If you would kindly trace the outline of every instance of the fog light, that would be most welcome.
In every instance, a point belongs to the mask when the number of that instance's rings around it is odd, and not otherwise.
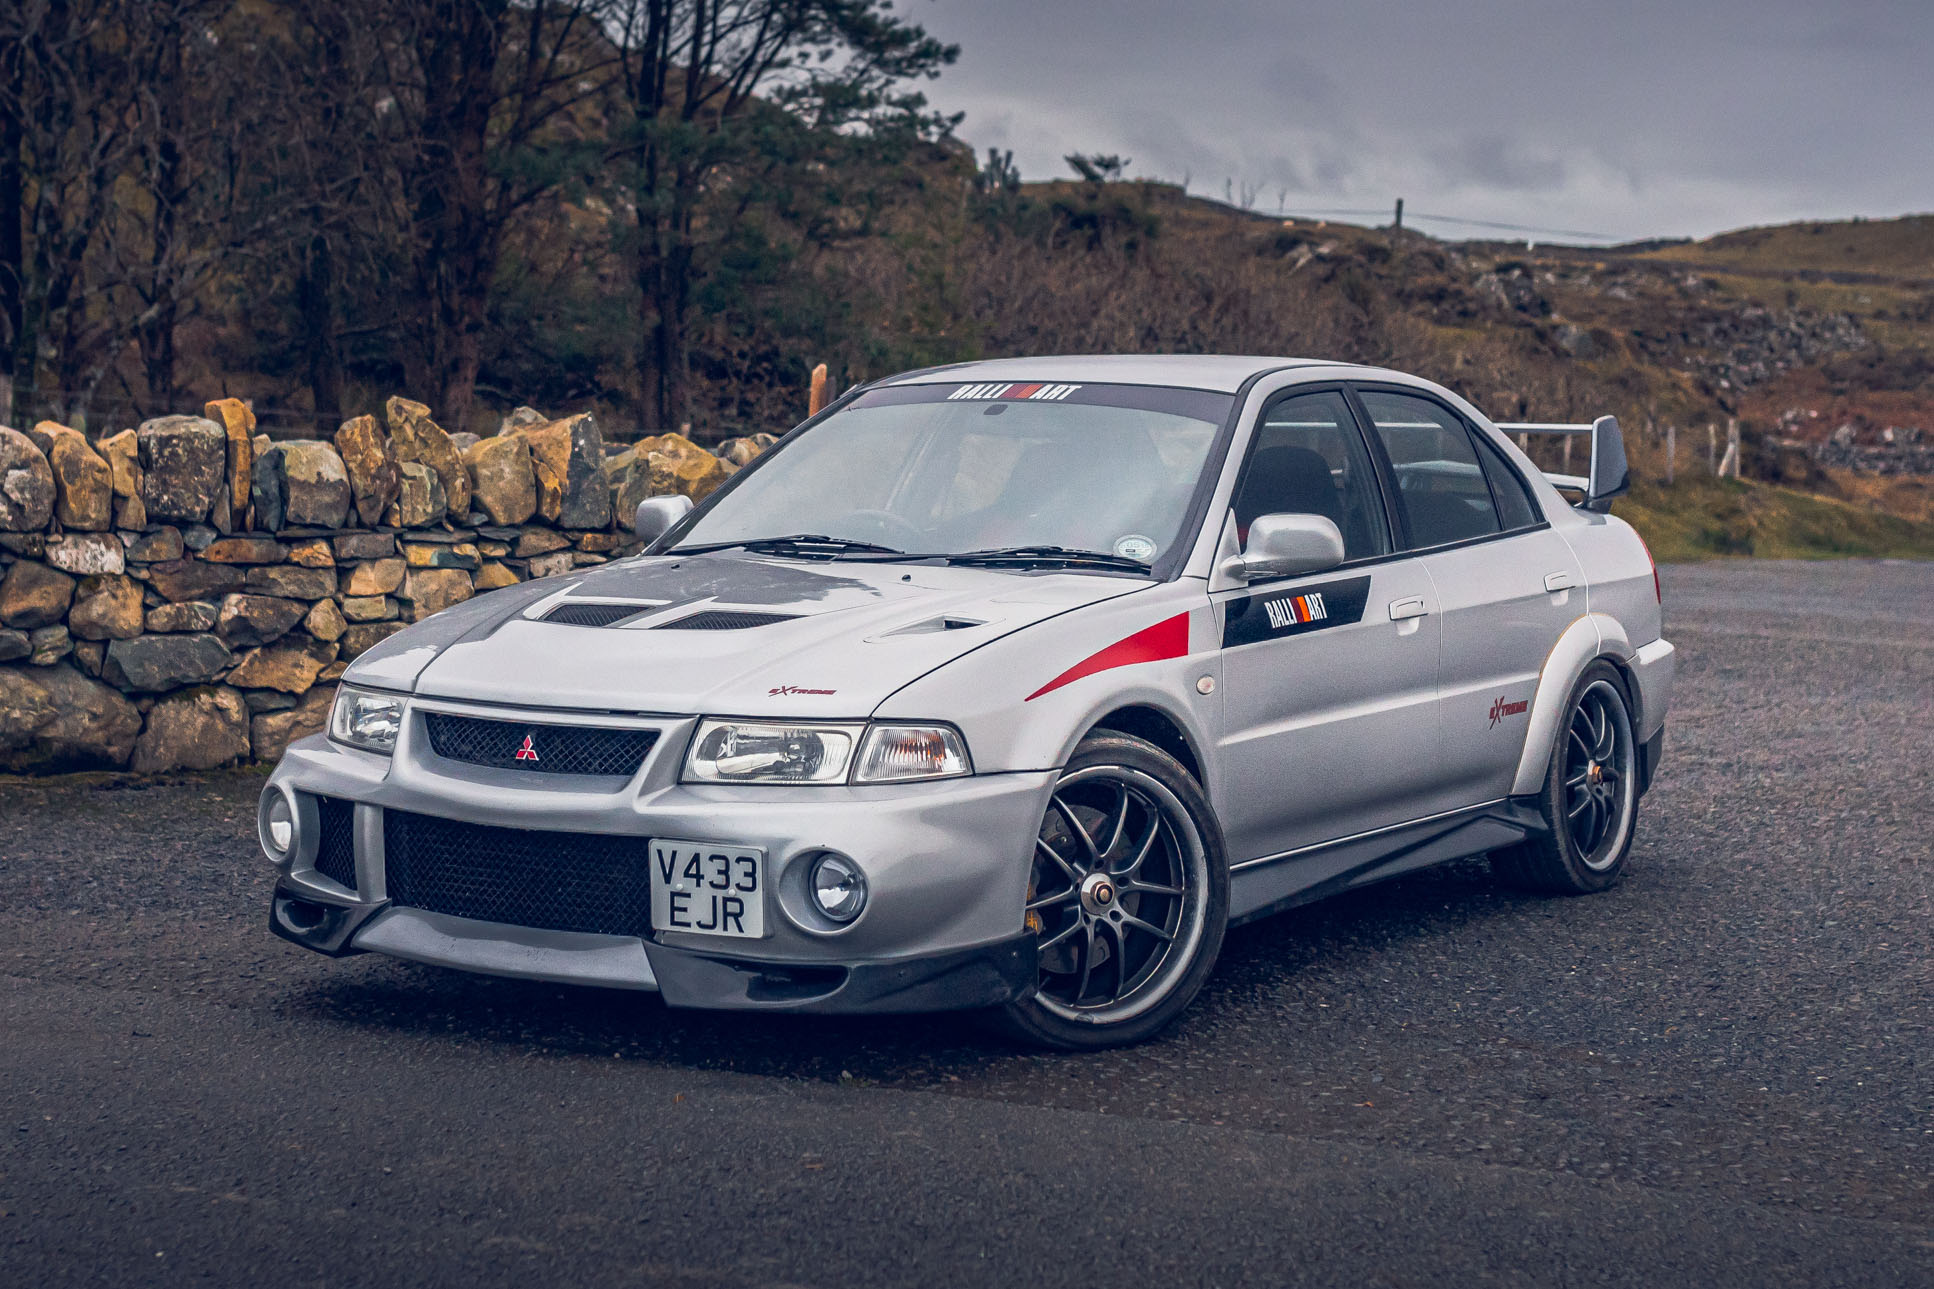
[[[866,881],[857,864],[842,855],[826,852],[815,861],[809,875],[809,890],[815,908],[829,920],[839,923],[851,922],[863,910],[867,897]]]
[[[271,787],[263,793],[258,810],[258,839],[265,854],[270,861],[278,865],[287,865],[296,852],[298,841],[298,828],[296,816],[289,796],[279,788]]]

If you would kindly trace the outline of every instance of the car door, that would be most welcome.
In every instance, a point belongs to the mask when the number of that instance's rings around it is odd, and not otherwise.
[[[1317,513],[1331,518],[1345,538],[1346,563],[1318,574],[1260,581],[1212,591],[1223,633],[1224,732],[1219,752],[1222,792],[1219,807],[1231,861],[1239,864],[1401,822],[1418,813],[1417,788],[1432,764],[1438,640],[1435,594],[1421,560],[1397,554],[1373,456],[1342,390],[1297,391],[1264,407],[1225,520],[1245,538],[1248,524],[1263,513]]]
[[[1420,393],[1363,386],[1354,390],[1393,478],[1405,546],[1418,554],[1436,591],[1441,634],[1436,738],[1444,760],[1436,779],[1439,809],[1449,809],[1496,800],[1508,795],[1523,750],[1529,710],[1545,660],[1566,628],[1585,611],[1583,569],[1569,545],[1545,520],[1537,501],[1505,454],[1448,404]]]

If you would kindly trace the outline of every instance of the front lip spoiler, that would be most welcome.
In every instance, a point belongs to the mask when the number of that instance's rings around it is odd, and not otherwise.
[[[452,917],[386,903],[353,905],[321,902],[299,887],[279,882],[271,904],[270,927],[279,937],[333,958],[373,951],[424,963],[501,976],[659,992],[670,1007],[828,1014],[927,1012],[991,1007],[1027,996],[1037,984],[1038,938],[1028,931],[988,944],[926,956],[851,962],[763,961],[730,954],[671,947],[635,937],[552,932]]]

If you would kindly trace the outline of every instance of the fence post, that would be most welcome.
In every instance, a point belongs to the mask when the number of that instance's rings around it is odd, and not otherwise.
[[[1713,423],[1708,422],[1708,460],[1709,472],[1716,476],[1718,472],[1718,455],[1716,427]]]
[[[1572,435],[1568,434],[1563,436],[1561,448],[1561,473],[1567,474],[1571,473]]]
[[[1665,481],[1668,486],[1673,485],[1676,460],[1676,424],[1667,423],[1666,432],[1666,459]]]
[[[1740,476],[1740,434],[1737,418],[1729,418],[1727,434],[1727,443],[1724,455],[1721,459],[1718,472],[1721,478],[1729,476],[1737,480]]]
[[[808,417],[816,415],[826,406],[828,371],[826,363],[820,363],[812,370],[810,387]]]

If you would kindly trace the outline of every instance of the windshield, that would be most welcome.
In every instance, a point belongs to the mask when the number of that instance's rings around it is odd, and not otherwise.
[[[1219,426],[1234,401],[1230,395],[1164,387],[1003,382],[889,387],[872,391],[793,439],[704,511],[678,543],[678,549],[804,536],[847,544],[852,559],[900,553],[955,555],[1047,547],[1100,554],[1150,566],[1178,540],[1186,509]]]

